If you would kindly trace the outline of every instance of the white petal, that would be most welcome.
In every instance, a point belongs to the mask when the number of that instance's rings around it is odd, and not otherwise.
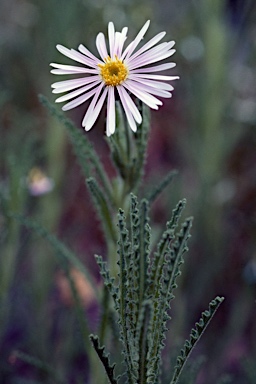
[[[173,86],[167,83],[152,80],[138,77],[137,75],[133,75],[129,74],[129,79],[136,81],[149,86],[153,88],[161,89],[164,90],[171,91],[175,88]]]
[[[81,53],[80,53],[74,49],[72,49],[70,50],[72,55],[74,55],[74,56],[78,62],[84,63],[84,64],[89,66],[95,68],[95,62],[96,61],[92,60]]]
[[[96,44],[98,51],[100,55],[103,60],[107,58],[108,57],[108,53],[106,47],[105,37],[103,33],[99,33],[97,36],[96,40]]]
[[[139,55],[140,55],[145,51],[149,49],[159,42],[166,34],[166,32],[161,32],[154,37],[142,47],[135,53],[129,58],[129,61],[133,59]]]
[[[114,87],[108,87],[108,93],[107,112],[107,119],[106,130],[107,136],[108,136],[112,135],[115,131],[116,120],[115,109],[115,104]]]
[[[170,62],[171,63],[167,63],[152,67],[145,68],[139,69],[141,68],[137,69],[130,70],[130,73],[139,73],[156,72],[165,70],[170,69],[176,66],[176,63]]]
[[[151,58],[148,58],[142,61],[143,60],[141,60],[136,63],[134,63],[128,67],[130,69],[128,70],[138,69],[144,66],[152,64],[165,59],[174,54],[172,53],[174,52],[170,51],[160,55],[156,54],[155,56],[151,56]]]
[[[94,88],[94,89],[84,95],[81,96],[64,105],[62,108],[63,111],[66,111],[76,107],[80,105],[84,102],[90,98],[97,92],[97,88]]]
[[[150,55],[155,56],[156,53],[160,54],[168,51],[172,49],[175,44],[175,41],[171,41],[169,42],[164,42],[154,47],[153,47],[145,52],[140,54],[141,55],[136,55],[137,52],[131,57],[127,60],[127,62],[132,63],[138,59],[139,57],[142,61],[145,58],[152,56]]]
[[[138,87],[142,90],[140,91],[146,92],[152,95],[158,96],[166,98],[168,98],[172,97],[172,94],[169,92],[163,89],[150,86],[151,85],[146,84],[143,82],[136,82],[137,87]]]
[[[95,82],[78,89],[63,96],[62,96],[55,100],[55,102],[61,102],[66,101],[78,96],[79,95],[86,92],[90,89],[94,87],[94,86],[99,84],[100,82],[100,80],[99,80]]]
[[[121,34],[124,36],[125,39],[127,37],[128,27],[123,27]]]
[[[148,92],[144,91],[143,86],[143,85],[140,86],[133,81],[132,80],[128,80],[122,84],[131,92],[136,96],[143,102],[153,109],[158,109],[158,105],[162,105],[163,103],[152,95],[148,94]]]
[[[100,60],[89,51],[84,45],[80,44],[78,48],[78,50],[84,54],[85,55],[89,57],[94,63],[96,66],[98,63],[102,63],[102,64],[104,63]]]
[[[69,49],[61,45],[57,45],[56,47],[58,51],[67,57],[68,57],[76,61],[86,65],[90,67],[95,68],[95,62],[73,49]]]
[[[175,49],[170,50],[165,48],[165,47],[160,48],[162,49],[154,49],[153,53],[152,51],[146,52],[136,58],[128,64],[126,62],[126,64],[130,70],[146,65],[162,60],[171,56],[175,53]]]
[[[117,86],[118,92],[120,96],[121,102],[123,106],[128,122],[131,129],[135,132],[137,131],[137,126],[135,122],[134,118],[131,112],[127,103],[126,98],[123,93],[123,87],[121,86]]]
[[[87,131],[91,129],[95,122],[101,110],[107,94],[108,89],[106,87],[103,92],[101,96],[90,115],[89,115],[85,125],[84,126],[85,130]]]
[[[118,87],[119,96],[121,93],[126,102],[126,104],[128,108],[131,112],[134,118],[137,122],[139,124],[141,124],[142,120],[142,117],[138,109],[128,93],[127,92],[125,88],[121,86]]]
[[[148,87],[145,89],[152,95],[153,95],[165,98],[170,98],[172,97],[172,93],[169,92],[164,90],[153,88],[144,85],[144,87]]]
[[[163,60],[163,59],[171,56],[177,51],[174,49],[168,50],[163,48],[161,51],[157,52],[153,53],[155,54],[149,54],[146,58],[146,52],[142,61],[149,60],[157,58],[157,62],[158,61],[161,59],[159,57],[163,58],[161,60]]]
[[[89,106],[85,115],[82,122],[82,126],[85,126],[85,124],[90,116],[94,109],[101,92],[104,85],[102,82],[97,89],[97,90],[94,96],[92,101]]]
[[[82,72],[81,70],[81,72],[69,70],[55,69],[51,70],[50,73],[57,75],[64,75],[71,74],[84,73],[86,72]]]
[[[127,37],[127,33],[128,29],[129,28],[125,27],[122,30],[121,35],[119,40],[119,44],[118,48],[117,53],[116,53],[118,57],[121,57],[124,43]]]
[[[89,76],[91,77],[87,77],[79,79],[67,80],[58,82],[51,85],[52,88],[55,88],[51,91],[54,93],[61,93],[76,89],[87,84],[89,84],[98,80],[101,80],[99,76]]]
[[[149,26],[150,22],[149,19],[144,25],[137,35],[136,37],[128,47],[127,47],[122,56],[122,59],[128,59],[136,48],[140,42],[143,38]]]
[[[156,55],[157,53],[158,55],[160,54],[168,52],[171,49],[174,42],[164,42],[160,44],[159,44],[155,47],[154,47],[143,53],[135,57],[132,57],[126,60],[126,63],[130,63],[128,64],[131,65],[136,62],[136,64],[139,60],[144,61],[144,60]]]
[[[121,33],[119,32],[115,32],[115,41],[113,51],[113,55],[112,57],[118,56],[120,41],[121,43]]]
[[[92,73],[94,74],[99,72],[95,69],[90,69],[85,67],[81,67],[66,65],[54,63],[51,63],[50,66],[51,66],[58,69],[55,69],[51,70],[51,73],[56,74],[71,74],[84,73],[89,74],[87,73]]]
[[[108,33],[109,43],[110,53],[110,57],[113,58],[113,52],[115,41],[115,31],[113,22],[109,22],[108,27]]]
[[[130,43],[129,44],[126,48],[122,54],[121,59],[123,61],[125,61],[125,57],[127,53],[130,49],[132,47],[133,41]]]
[[[138,74],[140,73],[136,74],[136,78],[142,78],[149,79],[171,81],[171,80],[175,80],[179,79],[179,76],[171,76],[161,75],[145,74]]]

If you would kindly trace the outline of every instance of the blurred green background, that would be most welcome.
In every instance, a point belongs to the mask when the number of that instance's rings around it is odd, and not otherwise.
[[[80,170],[63,127],[50,117],[38,101],[38,94],[44,94],[53,102],[50,85],[59,79],[50,74],[49,62],[64,62],[55,48],[57,43],[76,49],[81,42],[96,54],[95,38],[99,30],[106,34],[108,21],[113,21],[118,31],[124,26],[129,26],[129,38],[133,38],[147,19],[152,20],[146,39],[163,30],[167,32],[167,39],[176,41],[175,68],[172,73],[179,76],[172,99],[165,100],[161,111],[153,112],[145,180],[144,193],[171,169],[178,169],[179,173],[172,185],[163,193],[154,206],[152,224],[156,232],[163,227],[177,201],[185,196],[188,202],[187,214],[195,217],[189,253],[183,271],[173,308],[171,329],[167,341],[167,345],[178,345],[214,296],[223,295],[227,298],[194,353],[206,359],[196,383],[213,383],[224,373],[232,374],[232,383],[251,384],[256,382],[256,374],[253,362],[256,357],[256,213],[256,66],[256,6],[254,0],[184,0],[160,1],[108,0],[40,1],[2,0],[0,4],[0,189],[4,208],[33,217],[66,242],[97,277],[98,271],[92,255],[105,252],[104,243]],[[17,223],[6,217],[0,212],[0,383],[49,383],[46,373],[17,358],[14,352],[18,350],[39,358],[55,367],[67,383],[87,382],[86,360],[80,344],[71,294],[50,247],[42,240],[28,232]],[[87,135],[94,143],[110,174],[112,170],[104,137],[104,115]],[[36,195],[30,187],[35,170],[42,172],[46,181],[55,184],[49,193]],[[77,279],[89,318],[97,317],[97,309],[88,287],[78,274]],[[67,114],[79,126],[86,107],[83,105]]]

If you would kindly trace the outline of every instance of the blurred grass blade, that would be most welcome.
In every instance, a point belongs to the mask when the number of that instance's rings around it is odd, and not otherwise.
[[[97,299],[99,298],[98,290],[96,288],[95,283],[92,279],[90,274],[86,268],[73,252],[67,248],[67,246],[55,236],[47,231],[43,226],[38,223],[19,214],[12,213],[8,215],[18,221],[27,228],[33,231],[48,241],[52,245],[58,256],[62,266],[66,269],[69,263],[78,269],[82,273],[83,273],[86,278],[90,284],[94,292]]]
[[[147,199],[151,205],[154,201],[155,201],[164,189],[171,183],[173,179],[177,174],[178,172],[175,170],[171,170],[166,176],[160,183],[158,183],[148,195]]]
[[[58,377],[58,374],[56,370],[50,365],[42,360],[23,352],[19,351],[14,351],[11,356],[11,359],[14,359],[15,362],[17,358],[18,359],[36,368],[45,374],[47,374],[49,379],[53,380],[55,384],[65,384],[65,382]]]
[[[104,190],[108,197],[112,203],[112,188],[110,182],[99,158],[92,145],[82,130],[77,127],[68,119],[51,104],[44,95],[40,95],[39,98],[40,102],[48,109],[50,113],[60,121],[65,126],[67,130],[74,148],[75,153],[86,177],[90,177],[94,170],[104,188]]]

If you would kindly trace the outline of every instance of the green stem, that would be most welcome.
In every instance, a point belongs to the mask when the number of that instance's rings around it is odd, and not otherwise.
[[[108,289],[105,285],[103,288],[102,303],[101,301],[102,313],[101,320],[99,328],[99,339],[100,339],[102,343],[104,343],[106,338],[108,325],[109,316],[110,310],[109,306],[110,302],[110,297]]]

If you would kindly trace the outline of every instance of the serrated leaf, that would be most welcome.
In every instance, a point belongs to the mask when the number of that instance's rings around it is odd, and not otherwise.
[[[119,265],[119,321],[121,341],[122,341],[124,358],[127,368],[128,381],[130,384],[134,383],[134,370],[132,358],[132,354],[129,337],[129,332],[127,320],[127,311],[129,303],[127,301],[128,297],[127,292],[128,287],[127,280],[127,260],[130,254],[130,242],[126,225],[124,211],[119,209],[118,219],[119,237],[118,243]]]
[[[164,260],[160,264],[160,268],[162,275],[158,280],[158,287],[155,282],[153,293],[154,311],[152,330],[152,336],[154,343],[149,350],[149,358],[150,363],[149,365],[150,377],[153,382],[156,381],[160,371],[161,351],[165,344],[164,344],[166,328],[166,322],[168,318],[168,311],[170,307],[170,301],[174,298],[173,291],[176,286],[175,282],[180,272],[180,267],[183,261],[183,255],[186,248],[187,241],[190,235],[189,233],[191,225],[191,219],[187,219],[183,225],[181,230],[177,237],[176,241],[170,246],[169,255],[167,252]]]
[[[105,285],[108,289],[116,305],[117,305],[118,301],[117,298],[119,290],[118,289],[115,285],[114,283],[115,281],[114,277],[112,277],[108,268],[107,262],[105,260],[104,262],[102,256],[96,255],[95,254],[95,258],[100,270],[100,273],[103,279]],[[119,309],[117,308],[116,308],[117,310]]]
[[[188,340],[186,340],[180,354],[177,358],[177,360],[173,376],[170,384],[176,384],[187,360],[190,354],[203,333],[209,324],[215,313],[222,302],[225,298],[217,296],[214,300],[211,301],[209,305],[209,309],[203,312],[199,321],[195,324],[195,328],[192,329]],[[197,337],[194,336],[197,335]]]
[[[98,336],[91,334],[90,337],[90,339],[95,350],[99,358],[102,363],[107,375],[108,379],[111,384],[116,384],[118,383],[117,379],[114,374],[115,365],[117,365],[115,363],[111,365],[109,358],[109,353],[108,355],[105,351],[105,346],[100,346]]]
[[[157,289],[156,286],[157,282],[160,280],[164,263],[164,258],[168,250],[170,243],[175,237],[175,231],[177,227],[179,219],[180,219],[181,215],[186,203],[185,199],[180,201],[172,212],[171,220],[167,222],[165,231],[162,235],[159,241],[157,246],[157,250],[154,254],[151,261],[150,269],[148,272],[148,279],[151,290],[153,289]]]
[[[152,315],[153,310],[152,306],[152,302],[149,300],[145,300],[142,304],[140,310],[139,315],[136,332],[136,344],[138,351],[138,383],[144,383],[148,382],[147,379],[148,356],[147,354],[149,346],[149,341],[151,337]]]
[[[140,206],[140,227],[139,250],[139,307],[145,298],[147,278],[147,273],[149,266],[150,242],[151,229],[149,225],[149,220],[148,213],[149,207],[147,199],[142,199]]]

